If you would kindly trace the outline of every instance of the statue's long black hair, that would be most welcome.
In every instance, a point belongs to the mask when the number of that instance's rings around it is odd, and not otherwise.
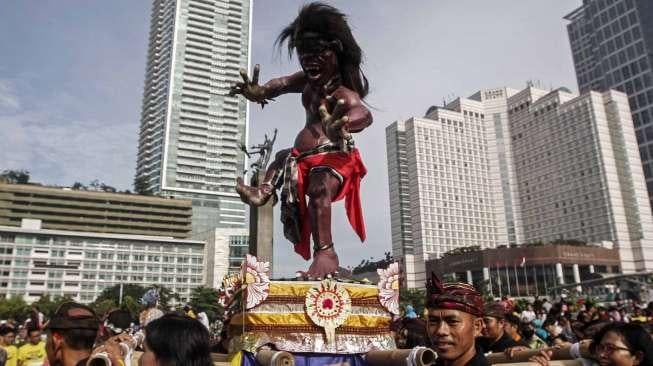
[[[369,93],[369,83],[361,68],[362,58],[362,51],[352,34],[345,15],[332,6],[319,2],[313,2],[302,7],[296,19],[281,31],[276,41],[276,45],[280,47],[287,41],[288,52],[291,56],[296,47],[296,43],[303,33],[308,32],[320,34],[330,41],[338,41],[342,46],[342,50],[337,52],[338,60],[341,71],[341,77],[343,85],[357,92],[362,99]]]

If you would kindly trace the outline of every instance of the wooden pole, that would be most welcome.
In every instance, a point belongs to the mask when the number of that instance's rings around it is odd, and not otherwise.
[[[572,360],[579,357],[588,358],[592,358],[589,349],[590,341],[585,341],[573,345],[557,349],[555,348],[546,349],[552,352],[551,360]],[[531,349],[517,352],[510,359],[505,353],[493,353],[486,356],[486,358],[490,364],[500,364],[504,365],[523,362],[528,362],[531,357],[537,355],[542,350],[534,349]]]
[[[256,354],[256,358],[257,362],[264,366],[294,366],[295,364],[294,356],[288,352],[282,351],[268,350],[262,349],[264,350],[259,350]]]
[[[365,359],[368,365],[373,366],[385,366],[406,365],[409,357],[413,349],[395,349],[397,350],[379,351],[371,351],[365,354]],[[434,351],[429,348],[417,348],[413,366],[429,366],[434,364],[437,358],[437,356]]]

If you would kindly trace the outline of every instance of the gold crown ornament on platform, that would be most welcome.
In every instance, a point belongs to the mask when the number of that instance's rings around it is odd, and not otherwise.
[[[345,322],[351,311],[351,299],[349,294],[343,285],[331,279],[324,279],[319,285],[308,290],[305,298],[306,312],[310,319],[317,325],[325,330],[327,344],[335,344],[335,329]]]

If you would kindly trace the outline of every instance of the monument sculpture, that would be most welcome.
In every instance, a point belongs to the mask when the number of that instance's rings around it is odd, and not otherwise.
[[[264,105],[281,95],[291,93],[301,93],[301,100],[306,112],[305,124],[297,136],[293,147],[279,151],[269,165],[262,181],[247,186],[240,177],[237,181],[236,190],[244,202],[252,206],[263,206],[281,190],[281,215],[285,237],[293,243],[295,251],[307,260],[311,259],[310,241],[311,235],[313,240],[313,262],[304,276],[308,278],[324,278],[336,272],[339,264],[332,239],[331,224],[331,203],[344,198],[347,216],[351,225],[361,241],[365,241],[365,229],[360,199],[360,182],[367,172],[352,138],[352,134],[360,132],[372,123],[372,114],[362,101],[369,91],[368,81],[361,69],[362,51],[353,36],[344,14],[332,7],[321,3],[311,3],[302,8],[296,19],[281,31],[277,39],[277,46],[286,43],[290,54],[296,52],[302,70],[290,75],[272,79],[263,85],[259,85],[260,66],[256,65],[250,78],[245,70],[240,70],[243,81],[232,86],[231,95],[241,94],[250,101]]]
[[[273,199],[264,205],[250,208],[249,233],[249,253],[255,256],[260,260],[270,262],[270,270],[272,273],[273,251]],[[255,145],[249,149],[245,146],[241,144],[241,149],[251,160],[256,154],[258,157],[250,166],[250,185],[255,187],[265,178],[265,171],[270,159],[274,143],[277,136],[277,129],[275,129],[271,140],[266,133],[263,143]]]

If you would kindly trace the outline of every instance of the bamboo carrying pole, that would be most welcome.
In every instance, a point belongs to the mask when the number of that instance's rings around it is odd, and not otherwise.
[[[257,362],[264,366],[294,366],[295,364],[294,356],[288,352],[263,349],[256,352],[256,358]]]
[[[413,350],[414,349],[396,349],[398,350],[378,351],[371,351],[365,354],[365,361],[371,366],[388,366],[405,365]],[[414,361],[413,366],[426,366],[433,365],[438,356],[430,348],[419,348],[415,350]]]
[[[587,365],[580,360],[557,360],[555,361],[549,361],[549,366],[583,366]],[[541,366],[541,364],[534,362],[519,362],[515,363],[502,363],[501,366]]]
[[[560,348],[556,349],[552,348],[548,349],[552,352],[551,360],[572,360],[579,357],[590,358],[591,356],[589,349],[590,341],[585,341],[580,343],[576,343],[570,346]],[[511,359],[503,353],[493,353],[486,356],[486,358],[490,364],[514,364],[522,362],[528,362],[531,357],[536,355],[541,351],[536,349],[520,351],[515,353]]]

